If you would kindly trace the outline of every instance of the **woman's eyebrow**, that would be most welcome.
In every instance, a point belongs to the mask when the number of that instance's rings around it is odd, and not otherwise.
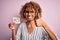
[[[35,12],[32,10],[30,11],[24,11],[29,13],[30,12]]]

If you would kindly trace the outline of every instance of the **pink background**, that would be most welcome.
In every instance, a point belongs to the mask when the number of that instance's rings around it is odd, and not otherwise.
[[[13,17],[15,16],[19,16],[19,13],[20,9],[24,4],[25,3],[31,0],[0,0],[0,40],[9,40],[9,39],[11,36],[11,31],[8,26],[8,23],[11,22]],[[59,39],[60,37],[59,33],[60,35],[60,0],[32,0],[34,1],[40,4],[40,5],[42,9],[42,17],[44,21],[48,24],[50,28],[55,34]],[[18,27],[17,25],[16,29]]]

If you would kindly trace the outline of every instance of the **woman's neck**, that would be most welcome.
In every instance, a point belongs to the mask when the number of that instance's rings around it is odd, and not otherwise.
[[[26,23],[28,27],[35,27],[36,25],[35,26],[35,21],[33,20],[31,21],[27,21]]]

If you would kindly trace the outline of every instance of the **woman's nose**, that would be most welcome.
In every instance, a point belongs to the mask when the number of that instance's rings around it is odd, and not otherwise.
[[[31,13],[28,13],[28,15],[31,15]]]

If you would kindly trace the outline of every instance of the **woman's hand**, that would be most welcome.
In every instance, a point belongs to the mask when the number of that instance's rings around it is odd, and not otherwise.
[[[9,25],[9,27],[12,31],[12,40],[16,40],[16,36],[15,29],[14,25],[16,25],[12,22],[10,23],[9,23],[8,27]]]
[[[12,22],[10,23],[8,24],[10,25],[8,25],[11,30],[15,29],[14,25],[16,25]]]

